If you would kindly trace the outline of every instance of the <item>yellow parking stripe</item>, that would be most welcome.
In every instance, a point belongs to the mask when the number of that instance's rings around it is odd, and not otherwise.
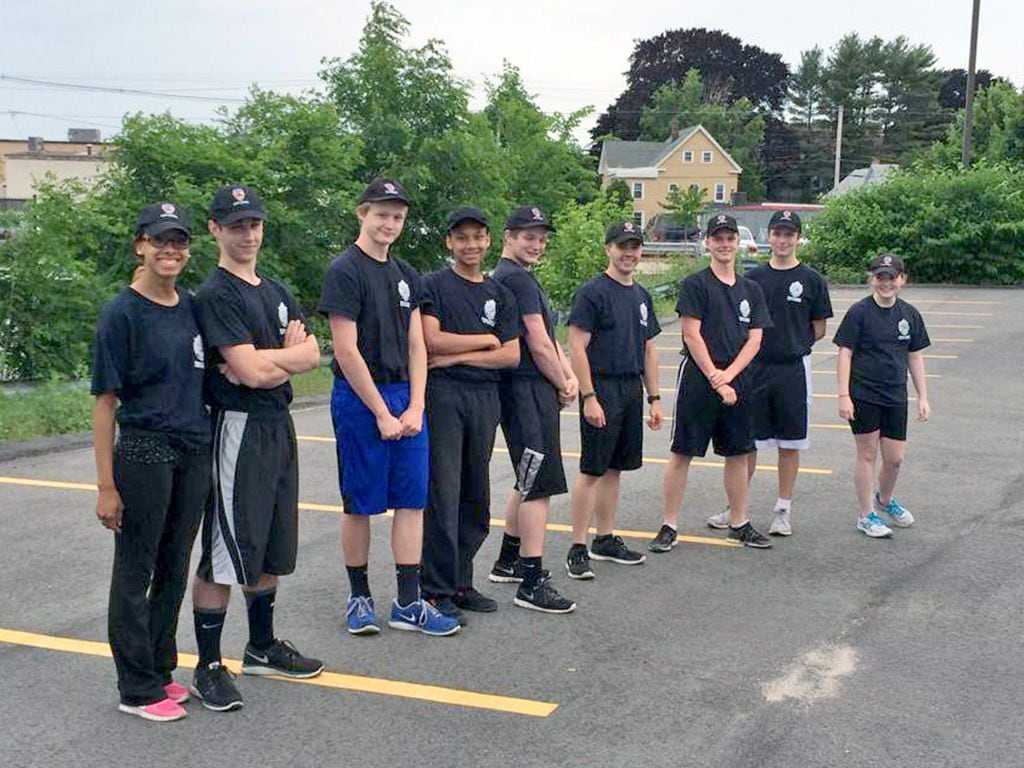
[[[846,423],[834,423],[830,424],[824,423],[811,423],[809,427],[820,429],[837,429],[846,430],[850,428]],[[579,417],[579,412],[575,411],[562,411],[561,414],[564,417]],[[663,421],[673,421],[673,417],[669,416],[663,416]]]
[[[325,671],[317,678],[299,679],[274,676],[270,679],[283,682],[307,684],[319,687],[353,691],[402,698],[537,717],[549,717],[559,706],[555,703],[482,693],[446,687]],[[92,656],[111,657],[111,651],[107,643],[5,629],[0,629],[0,643]],[[178,657],[179,666],[194,669],[199,659],[195,655],[180,653]],[[235,673],[240,673],[241,662],[228,659],[223,663]]]

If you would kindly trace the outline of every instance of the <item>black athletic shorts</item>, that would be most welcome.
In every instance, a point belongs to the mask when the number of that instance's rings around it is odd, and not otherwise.
[[[213,489],[206,507],[202,533],[202,552],[198,572],[203,579],[220,584],[239,584],[254,586],[262,574],[285,575],[295,571],[298,525],[298,468],[296,438],[289,412],[265,416],[235,411],[214,412],[213,453]]]
[[[501,414],[501,426],[511,458],[516,480],[515,489],[528,501],[566,493],[567,488],[560,448],[560,407],[556,389],[545,379],[540,377],[510,376],[503,379],[500,386]]]
[[[743,455],[755,451],[750,393],[742,376],[731,384],[737,390],[738,399],[736,405],[726,406],[695,363],[684,357],[677,376],[677,392],[673,425],[671,452],[687,456],[705,456],[709,442],[713,444],[714,452],[722,456]]]
[[[580,424],[582,444],[580,471],[586,475],[601,476],[609,469],[622,471],[635,470],[642,466],[644,400],[642,380],[639,376],[622,377],[595,377],[593,381],[597,398],[604,410],[606,425],[602,428],[592,427],[583,416],[583,401],[580,402]]]
[[[752,387],[754,433],[758,449],[775,448],[806,450],[809,446],[808,434],[810,407],[812,392],[810,356],[783,363],[754,363],[748,372]]]
[[[894,440],[905,441],[907,437],[908,407],[906,403],[899,405],[880,405],[863,401],[858,399],[853,399],[854,419],[849,421],[853,434],[868,434],[879,430],[882,437]]]

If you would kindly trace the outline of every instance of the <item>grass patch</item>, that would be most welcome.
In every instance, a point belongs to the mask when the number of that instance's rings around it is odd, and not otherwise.
[[[317,369],[293,376],[291,380],[293,391],[295,397],[302,397],[329,394],[332,388],[334,378],[329,363],[322,363]]]
[[[66,383],[55,382],[42,385],[26,392],[8,395],[0,395],[0,441],[14,441],[90,430],[93,399],[86,388]]]

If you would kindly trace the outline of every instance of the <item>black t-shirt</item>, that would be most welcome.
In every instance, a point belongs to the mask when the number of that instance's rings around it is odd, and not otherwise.
[[[880,307],[871,295],[850,306],[833,339],[835,344],[853,350],[850,397],[879,405],[901,405],[907,403],[908,354],[929,347],[930,342],[924,322],[916,308],[898,298],[892,307]]]
[[[511,291],[515,298],[520,318],[527,315],[538,314],[542,316],[546,332],[554,344],[555,336],[551,312],[547,297],[532,273],[511,259],[501,258],[492,274],[492,278]],[[534,363],[526,338],[528,333],[525,324],[521,324],[523,337],[520,344],[520,363],[518,368],[503,372],[508,375],[531,376],[535,377],[542,376]]]
[[[116,416],[118,425],[172,434],[194,445],[208,445],[210,438],[209,416],[203,402],[203,387],[205,350],[194,312],[194,302],[187,292],[178,289],[179,303],[173,307],[156,304],[127,286],[104,308],[96,328],[91,390],[94,395],[113,391],[120,401]]]
[[[701,335],[708,349],[712,361],[718,368],[725,368],[734,360],[748,339],[750,329],[773,327],[761,287],[756,283],[737,273],[735,283],[731,286],[720,281],[709,267],[685,277],[681,284],[676,309],[678,316],[701,319]]]
[[[654,311],[652,299],[647,290],[636,283],[626,286],[603,273],[579,288],[574,297],[568,323],[592,334],[586,353],[594,375],[615,376],[643,375],[645,343],[659,334],[661,329]]]
[[[762,288],[774,327],[764,333],[762,343],[757,360],[772,363],[781,363],[799,359],[810,353],[815,340],[812,321],[830,318],[833,314],[827,284],[817,271],[803,264],[787,269],[776,269],[766,263],[744,273],[745,277],[758,283]]]
[[[408,382],[408,343],[410,319],[413,311],[419,307],[422,291],[422,283],[419,273],[404,261],[390,255],[386,261],[377,261],[354,244],[333,260],[326,273],[318,310],[325,315],[340,315],[354,321],[357,327],[357,348],[364,360],[374,381],[378,383]],[[345,378],[335,359],[331,368],[337,378]]]
[[[218,364],[225,362],[219,347],[251,344],[257,349],[280,349],[287,326],[291,320],[304,321],[304,316],[292,295],[280,282],[257,273],[260,285],[253,285],[219,266],[199,288],[196,296],[197,314],[209,352],[206,385],[206,400],[214,409],[246,412],[256,414],[270,414],[285,412],[292,399],[292,389],[289,381],[271,389],[261,389],[232,384],[218,369]]]
[[[502,344],[520,336],[520,321],[515,299],[510,291],[492,278],[485,277],[482,282],[473,282],[462,277],[450,267],[426,275],[423,279],[423,293],[420,306],[423,313],[437,318],[443,332],[459,334],[494,334]],[[430,377],[445,377],[469,381],[496,382],[500,380],[501,370],[461,365],[433,369],[430,373]]]

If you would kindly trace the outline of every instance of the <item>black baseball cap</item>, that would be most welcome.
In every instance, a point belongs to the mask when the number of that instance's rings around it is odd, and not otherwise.
[[[905,273],[905,266],[903,261],[899,256],[892,254],[884,253],[877,256],[872,260],[869,266],[869,272],[874,275],[886,275],[895,277]]]
[[[172,230],[179,230],[191,237],[191,222],[186,211],[173,203],[164,201],[145,206],[140,212],[137,221],[135,233],[136,237],[143,235],[154,236]]]
[[[738,234],[739,230],[736,220],[731,216],[724,214],[719,214],[711,217],[708,221],[706,231],[706,235],[710,237],[720,231],[727,230]]]
[[[450,233],[463,222],[467,221],[471,221],[481,225],[489,230],[490,226],[487,216],[483,211],[474,207],[463,206],[454,210],[447,216],[447,231]]]
[[[548,218],[540,208],[536,206],[526,205],[513,210],[506,221],[504,229],[510,230],[524,229],[542,227],[552,232],[556,230]]]
[[[220,225],[229,225],[244,219],[255,219],[266,220],[267,216],[262,200],[258,194],[249,187],[242,185],[226,185],[217,190],[213,198],[210,208],[210,217]]]
[[[770,219],[768,227],[769,231],[773,229],[788,229],[793,230],[799,233],[802,231],[802,223],[800,217],[796,212],[788,210],[781,210],[775,212]]]
[[[642,245],[644,241],[642,229],[633,221],[624,221],[624,222],[613,224],[607,229],[605,239],[605,244],[621,244],[627,242],[634,241],[638,242]]]
[[[358,200],[358,204],[387,201],[397,201],[409,206],[410,200],[404,188],[396,180],[383,178],[375,178],[365,189]]]

